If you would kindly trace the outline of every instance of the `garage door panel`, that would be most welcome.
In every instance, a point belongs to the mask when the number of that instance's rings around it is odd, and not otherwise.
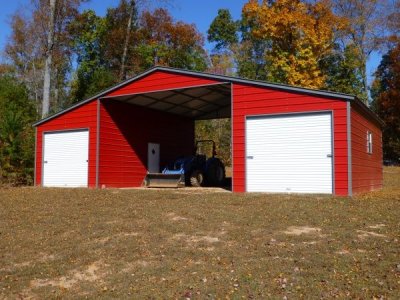
[[[51,133],[44,134],[44,148],[43,171],[43,186],[50,187],[87,187],[88,183],[88,150],[89,144],[88,142],[89,134],[87,130],[82,130],[80,131],[75,131]]]
[[[304,145],[309,144],[315,146],[307,150],[317,152],[319,147],[325,149],[325,143],[330,141],[330,136],[318,135],[320,134],[316,133],[315,134],[319,136],[319,144],[315,144],[315,139],[303,138],[291,138],[290,143],[286,143],[282,141],[282,138],[275,138],[268,135],[253,136],[254,139],[256,139],[254,143],[247,149],[256,150],[261,150],[256,146],[264,145],[263,141],[268,138],[268,144],[269,148],[263,150],[267,150],[273,148],[281,148],[284,146],[290,149],[303,149]],[[308,133],[309,134],[314,134],[315,133]],[[264,129],[259,129],[262,130]]]
[[[319,125],[314,125],[310,126],[306,124],[298,123],[291,122],[291,123],[282,124],[281,129],[284,130],[290,130],[294,133],[300,133],[304,130],[319,132],[321,127],[324,128],[328,128],[330,127],[325,125],[317,126]],[[259,126],[260,129],[267,129],[269,125],[264,124]],[[315,119],[313,120],[309,120],[315,122],[321,121],[319,119]],[[272,136],[277,133],[275,132],[271,132],[270,135]],[[259,123],[258,121],[262,119],[258,119],[255,123]],[[297,126],[295,127],[292,126]]]
[[[317,149],[313,149],[307,152],[302,154],[300,158],[298,154],[298,153],[304,150],[304,146],[314,147],[315,146],[311,143],[308,145],[303,143],[303,147],[295,147],[297,148],[286,147],[284,152],[281,152],[282,147],[271,147],[269,148],[264,151],[248,149],[251,151],[252,155],[254,158],[256,160],[260,158],[265,158],[259,155],[269,154],[273,154],[276,155],[275,158],[278,157],[284,157],[286,158],[288,154],[291,154],[296,155],[299,160],[307,158],[311,158],[315,159],[324,158],[331,154],[331,151],[327,152],[324,148]],[[262,147],[264,146],[260,144],[261,148]]]
[[[307,193],[332,193],[332,142],[331,113],[309,114],[248,118],[246,122],[246,173],[247,191],[254,192],[284,192]]]
[[[328,187],[330,186],[319,186],[315,188],[311,191],[308,189],[303,187],[302,185],[296,186],[289,188],[285,186],[280,186],[275,184],[273,185],[264,185],[254,186],[255,191],[253,192],[264,192],[265,188],[268,192],[269,193],[298,193],[311,194],[309,193],[318,194],[326,194],[326,189],[330,188]]]

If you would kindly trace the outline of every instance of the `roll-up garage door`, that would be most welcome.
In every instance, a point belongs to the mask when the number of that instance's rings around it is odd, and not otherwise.
[[[251,117],[246,118],[246,186],[248,192],[297,193],[333,193],[333,187],[332,166],[333,162],[332,133],[332,113],[316,113],[314,114],[299,114]]]
[[[88,187],[88,142],[89,134],[88,130],[81,130],[79,131],[57,132],[44,134],[43,159],[43,186],[48,187]]]

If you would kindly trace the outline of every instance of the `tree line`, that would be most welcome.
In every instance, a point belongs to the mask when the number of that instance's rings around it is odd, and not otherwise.
[[[173,0],[120,0],[117,6],[108,8],[105,16],[100,16],[90,9],[81,10],[85,0],[30,0],[29,10],[15,12],[10,19],[11,34],[3,52],[3,62],[0,67],[0,180],[21,184],[32,183],[34,142],[32,122],[69,106],[155,65],[161,65],[273,82],[354,94],[372,107],[385,122],[384,133],[384,155],[386,159],[398,160],[400,153],[400,82],[399,76],[400,34],[400,1],[386,0],[250,0],[243,6],[240,20],[234,20],[228,10],[222,8],[218,11],[205,36],[194,25],[175,20],[167,8]],[[230,120],[223,119],[196,122],[196,137],[217,139],[220,155],[226,164],[230,165]],[[368,84],[367,62],[371,55],[377,52],[383,53],[382,60],[375,73],[373,84]],[[205,46],[206,39],[214,48],[208,51]]]

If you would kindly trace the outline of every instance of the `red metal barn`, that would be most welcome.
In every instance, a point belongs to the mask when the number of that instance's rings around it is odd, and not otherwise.
[[[233,174],[232,183],[234,192],[268,192],[321,193],[345,195],[382,188],[382,149],[380,120],[361,102],[353,96],[337,93],[302,88],[162,67],[155,67],[139,75],[43,120],[36,123],[35,184],[43,186],[88,187],[140,187],[148,170],[154,172],[180,155],[191,154],[194,143],[194,121],[203,119],[232,118],[232,154]]]

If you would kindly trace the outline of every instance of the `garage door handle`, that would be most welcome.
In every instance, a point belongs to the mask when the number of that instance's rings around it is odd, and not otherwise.
[[[254,157],[252,156],[247,156],[247,159],[254,159]]]
[[[44,163],[48,163],[48,161],[44,161]]]
[[[327,154],[327,157],[330,158],[332,157],[332,154]]]

